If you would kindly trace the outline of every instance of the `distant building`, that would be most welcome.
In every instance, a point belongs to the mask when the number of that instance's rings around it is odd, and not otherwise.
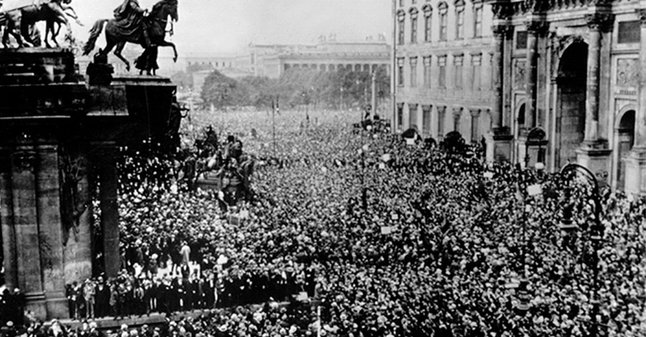
[[[277,78],[290,68],[309,68],[324,71],[334,71],[341,68],[351,69],[357,71],[371,71],[381,66],[390,68],[390,47],[382,35],[375,42],[372,38],[361,42],[337,42],[333,36],[329,38],[320,37],[319,43],[312,45],[257,45],[251,44],[248,49],[248,56],[239,61],[238,66],[251,72],[258,76],[264,76],[272,78]]]
[[[493,100],[492,93],[492,34],[490,29],[492,18],[490,6],[480,1],[450,1],[398,0],[395,13],[396,47],[395,63],[396,107],[393,119],[394,130],[404,131],[409,128],[416,128],[423,136],[440,139],[450,131],[459,131],[466,141],[479,141],[490,129]]]

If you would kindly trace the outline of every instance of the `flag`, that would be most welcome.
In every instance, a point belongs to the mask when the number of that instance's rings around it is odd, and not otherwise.
[[[542,186],[539,184],[535,184],[530,186],[527,188],[527,191],[530,196],[534,196],[542,194]]]

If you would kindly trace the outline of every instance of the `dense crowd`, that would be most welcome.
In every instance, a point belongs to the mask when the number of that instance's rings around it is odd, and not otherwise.
[[[305,117],[296,112],[282,113],[272,127],[270,116],[259,113],[228,114],[222,129],[244,140],[245,150],[259,157],[280,158],[281,166],[260,161],[252,181],[255,200],[242,204],[234,222],[219,211],[213,192],[191,192],[172,178],[170,185],[154,183],[130,189],[120,197],[123,274],[116,280],[96,279],[75,287],[80,298],[100,286],[115,290],[99,300],[99,291],[94,291],[94,313],[81,304],[75,307],[86,317],[189,310],[195,308],[219,308],[198,317],[171,323],[181,336],[362,336],[589,336],[597,329],[600,336],[645,336],[646,268],[646,202],[601,188],[601,221],[605,228],[600,246],[598,283],[593,282],[595,256],[588,229],[593,219],[589,184],[567,182],[561,176],[505,164],[485,165],[473,150],[466,155],[455,155],[418,145],[407,145],[398,137],[366,131],[353,133],[350,126],[359,114],[327,112]],[[196,115],[191,125],[183,125],[184,132],[195,134],[220,117]],[[571,206],[579,231],[565,232],[559,227],[566,205]],[[599,316],[592,317],[594,288],[598,287]],[[522,290],[529,294],[528,310],[522,310]],[[170,163],[169,175],[179,177],[178,165]],[[160,334],[175,336],[170,326]],[[278,130],[274,143],[272,129]]]

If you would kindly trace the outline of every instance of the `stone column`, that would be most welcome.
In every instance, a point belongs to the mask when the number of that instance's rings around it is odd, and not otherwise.
[[[536,122],[535,120],[537,105],[537,100],[538,50],[538,38],[546,31],[547,25],[542,19],[531,19],[527,23],[527,38],[526,61],[526,72],[525,77],[527,104],[525,109],[525,128],[530,129],[535,126]]]
[[[462,108],[453,108],[453,117],[454,131],[460,132],[460,122],[462,110]]]
[[[608,147],[607,140],[600,139],[598,129],[599,125],[600,63],[601,32],[606,31],[611,26],[614,19],[612,15],[598,12],[594,12],[586,15],[589,31],[587,70],[586,97],[586,112],[584,136],[584,140],[577,152],[577,163],[586,167],[592,171],[599,178],[607,176],[611,166],[611,151]],[[590,9],[596,11],[601,10],[595,6]]]
[[[589,143],[596,143],[598,139],[599,104],[600,82],[599,84],[600,74],[600,55],[601,33],[606,30],[608,26],[612,24],[613,18],[611,14],[605,14],[595,13],[586,15],[586,19],[588,26],[588,52],[587,67],[586,100],[586,116],[585,125],[584,142]]]
[[[65,283],[63,263],[63,226],[61,217],[60,196],[60,177],[59,172],[58,149],[57,145],[38,145],[36,149],[37,153],[36,187],[37,191],[37,217],[39,226],[40,256],[48,317],[64,318],[69,315],[65,290]]]
[[[41,239],[39,233],[36,186],[37,157],[32,147],[28,146],[19,146],[13,154],[11,159],[12,171],[12,194],[16,249],[17,285],[25,294],[26,302],[25,309],[31,311],[40,319],[47,319],[47,309],[43,284],[41,261]]]
[[[508,85],[505,74],[505,60],[512,50],[507,50],[506,45],[508,44],[507,37],[509,33],[513,28],[510,23],[511,16],[513,12],[512,4],[507,0],[492,0],[491,5],[492,11],[494,16],[492,28],[494,35],[494,42],[491,66],[492,66],[493,97],[492,112],[491,116],[492,120],[492,129],[486,134],[487,142],[486,161],[498,161],[509,160],[511,156],[511,144],[513,137],[510,133],[508,126],[504,125],[504,117],[505,109],[504,105],[505,95],[505,89]]]
[[[638,103],[635,119],[635,142],[630,154],[626,161],[625,190],[627,193],[646,195],[646,8],[641,8],[636,10],[640,19],[641,39],[639,55],[639,67],[640,71],[639,76]]]
[[[640,71],[639,76],[638,101],[638,108],[636,113],[634,137],[635,135],[634,148],[639,148],[642,152],[646,152],[646,8],[637,10],[637,12],[640,18],[641,39],[639,57],[639,67]]]
[[[12,289],[18,285],[17,276],[16,238],[14,225],[13,212],[13,206],[11,164],[11,160],[8,153],[0,152],[0,223],[2,230],[3,263],[5,275],[5,283],[7,288]]]
[[[438,139],[443,139],[444,135],[445,118],[446,112],[446,106],[439,106],[437,107],[438,115]]]
[[[470,109],[471,121],[471,140],[476,142],[480,140],[478,138],[479,136],[478,132],[479,128],[479,121],[480,109]]]
[[[494,98],[493,103],[492,123],[493,131],[501,130],[503,126],[503,74],[504,70],[503,65],[504,43],[505,34],[508,26],[500,24],[492,27],[494,36],[494,41],[492,67],[493,94]]]
[[[99,188],[99,192],[101,215],[101,224],[103,231],[104,262],[106,277],[113,277],[117,275],[120,269],[121,261],[119,247],[119,216],[117,198],[118,183],[117,179],[116,160],[116,149],[114,145],[106,144],[101,146],[101,156],[98,161]]]

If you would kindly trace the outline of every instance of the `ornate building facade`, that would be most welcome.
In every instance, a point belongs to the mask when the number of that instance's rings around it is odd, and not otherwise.
[[[555,0],[493,0],[486,3],[492,14],[492,24],[484,26],[492,35],[491,44],[483,40],[476,48],[491,47],[491,81],[490,102],[491,124],[486,133],[487,143],[487,156],[489,160],[508,160],[532,166],[537,162],[543,162],[548,170],[555,171],[569,162],[575,162],[585,166],[613,187],[633,193],[646,193],[646,2],[597,0],[587,1]]]
[[[492,28],[494,35],[494,114],[489,158],[505,158],[530,164],[541,161],[553,172],[569,162],[576,162],[587,167],[612,186],[633,193],[646,192],[646,126],[644,112],[646,105],[645,87],[640,82],[640,77],[645,79],[646,63],[646,32],[640,20],[641,6],[646,6],[637,1],[499,1],[491,2],[494,18]],[[542,138],[531,135],[531,130],[538,130]],[[644,103],[640,105],[640,97],[644,97]]]
[[[449,131],[459,131],[467,141],[480,141],[490,129],[493,100],[492,74],[493,42],[490,27],[492,23],[492,12],[490,6],[481,1],[447,0],[397,0],[395,6],[395,34],[396,52],[394,63],[395,67],[396,105],[393,120],[394,129],[402,131],[414,127],[425,137],[430,136],[440,140]]]

